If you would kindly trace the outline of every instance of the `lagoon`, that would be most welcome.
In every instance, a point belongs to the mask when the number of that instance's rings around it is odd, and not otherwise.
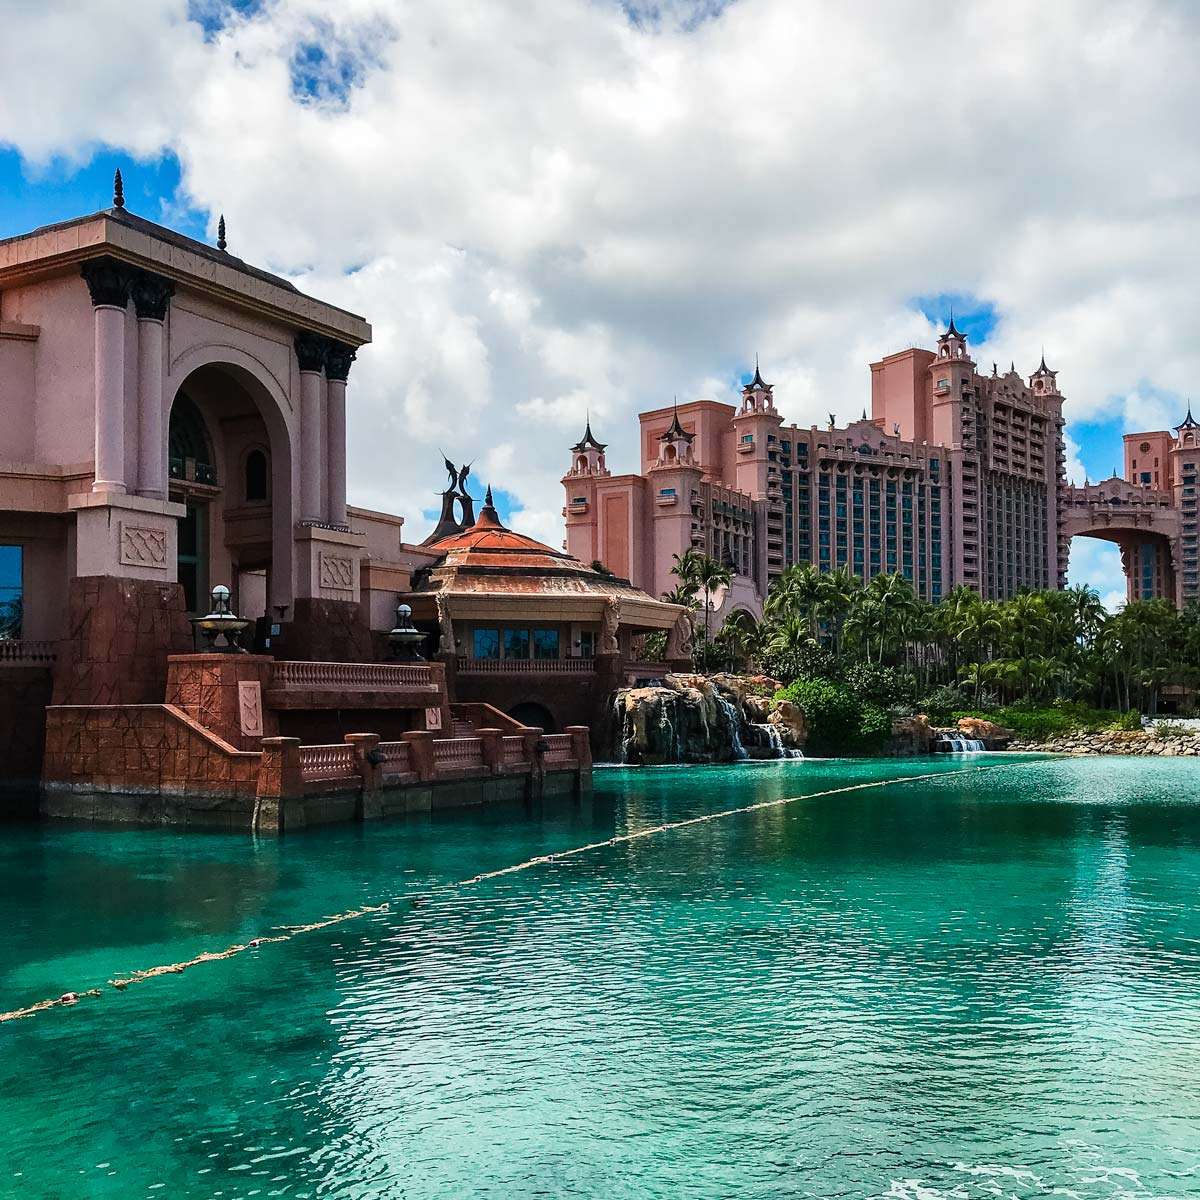
[[[1192,761],[975,755],[928,760],[816,761],[598,772],[592,799],[457,812],[375,826],[334,828],[263,841],[231,835],[14,823],[0,828],[0,1010],[349,910],[391,902],[385,910],[0,1026],[0,1196],[446,1197],[987,1196],[1200,1196],[1200,771]],[[725,811],[731,814],[463,884],[477,875],[644,829]],[[930,775],[874,789],[830,792],[859,784]],[[790,796],[796,803],[732,811]]]

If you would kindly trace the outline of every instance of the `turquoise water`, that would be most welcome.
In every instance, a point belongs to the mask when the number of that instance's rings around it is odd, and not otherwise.
[[[1200,1192],[1200,767],[1163,760],[985,758],[936,762],[811,762],[599,773],[592,802],[556,801],[536,816],[513,807],[261,841],[231,835],[0,826],[0,1010],[361,905],[404,896],[386,911],[0,1026],[0,1196],[527,1197],[1176,1197]],[[443,884],[633,830],[756,802],[933,769],[940,778],[810,799],[661,833],[461,887]]]

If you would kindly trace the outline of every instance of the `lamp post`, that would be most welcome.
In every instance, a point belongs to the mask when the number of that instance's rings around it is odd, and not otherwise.
[[[396,607],[396,626],[387,634],[395,658],[400,661],[424,661],[418,649],[425,635],[413,626],[411,620],[412,609],[408,604],[401,602]]]
[[[209,652],[245,653],[244,648],[239,645],[238,639],[253,623],[252,619],[239,617],[232,612],[230,605],[230,589],[223,585],[217,585],[211,591],[212,610],[206,615],[191,618],[192,627],[207,641]]]

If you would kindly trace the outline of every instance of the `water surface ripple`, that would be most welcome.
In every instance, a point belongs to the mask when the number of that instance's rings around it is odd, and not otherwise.
[[[345,924],[0,1028],[0,1196],[660,1197],[1200,1197],[1200,782],[1195,764],[1110,760],[1006,760],[997,770],[963,775],[947,760],[942,777],[738,814],[448,890],[441,884],[662,823],[931,768],[929,763],[801,762],[754,767],[601,772],[592,802],[551,802],[536,816],[518,806],[259,842],[220,835],[10,825],[0,830],[0,1009],[392,896],[429,897]]]

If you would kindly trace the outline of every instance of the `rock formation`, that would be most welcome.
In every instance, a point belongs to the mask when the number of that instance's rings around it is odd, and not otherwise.
[[[778,758],[799,756],[806,737],[803,713],[795,704],[771,699],[779,684],[767,678],[724,675],[667,674],[660,685],[619,690],[614,698],[615,759],[629,763],[706,762],[729,762],[749,758]]]

